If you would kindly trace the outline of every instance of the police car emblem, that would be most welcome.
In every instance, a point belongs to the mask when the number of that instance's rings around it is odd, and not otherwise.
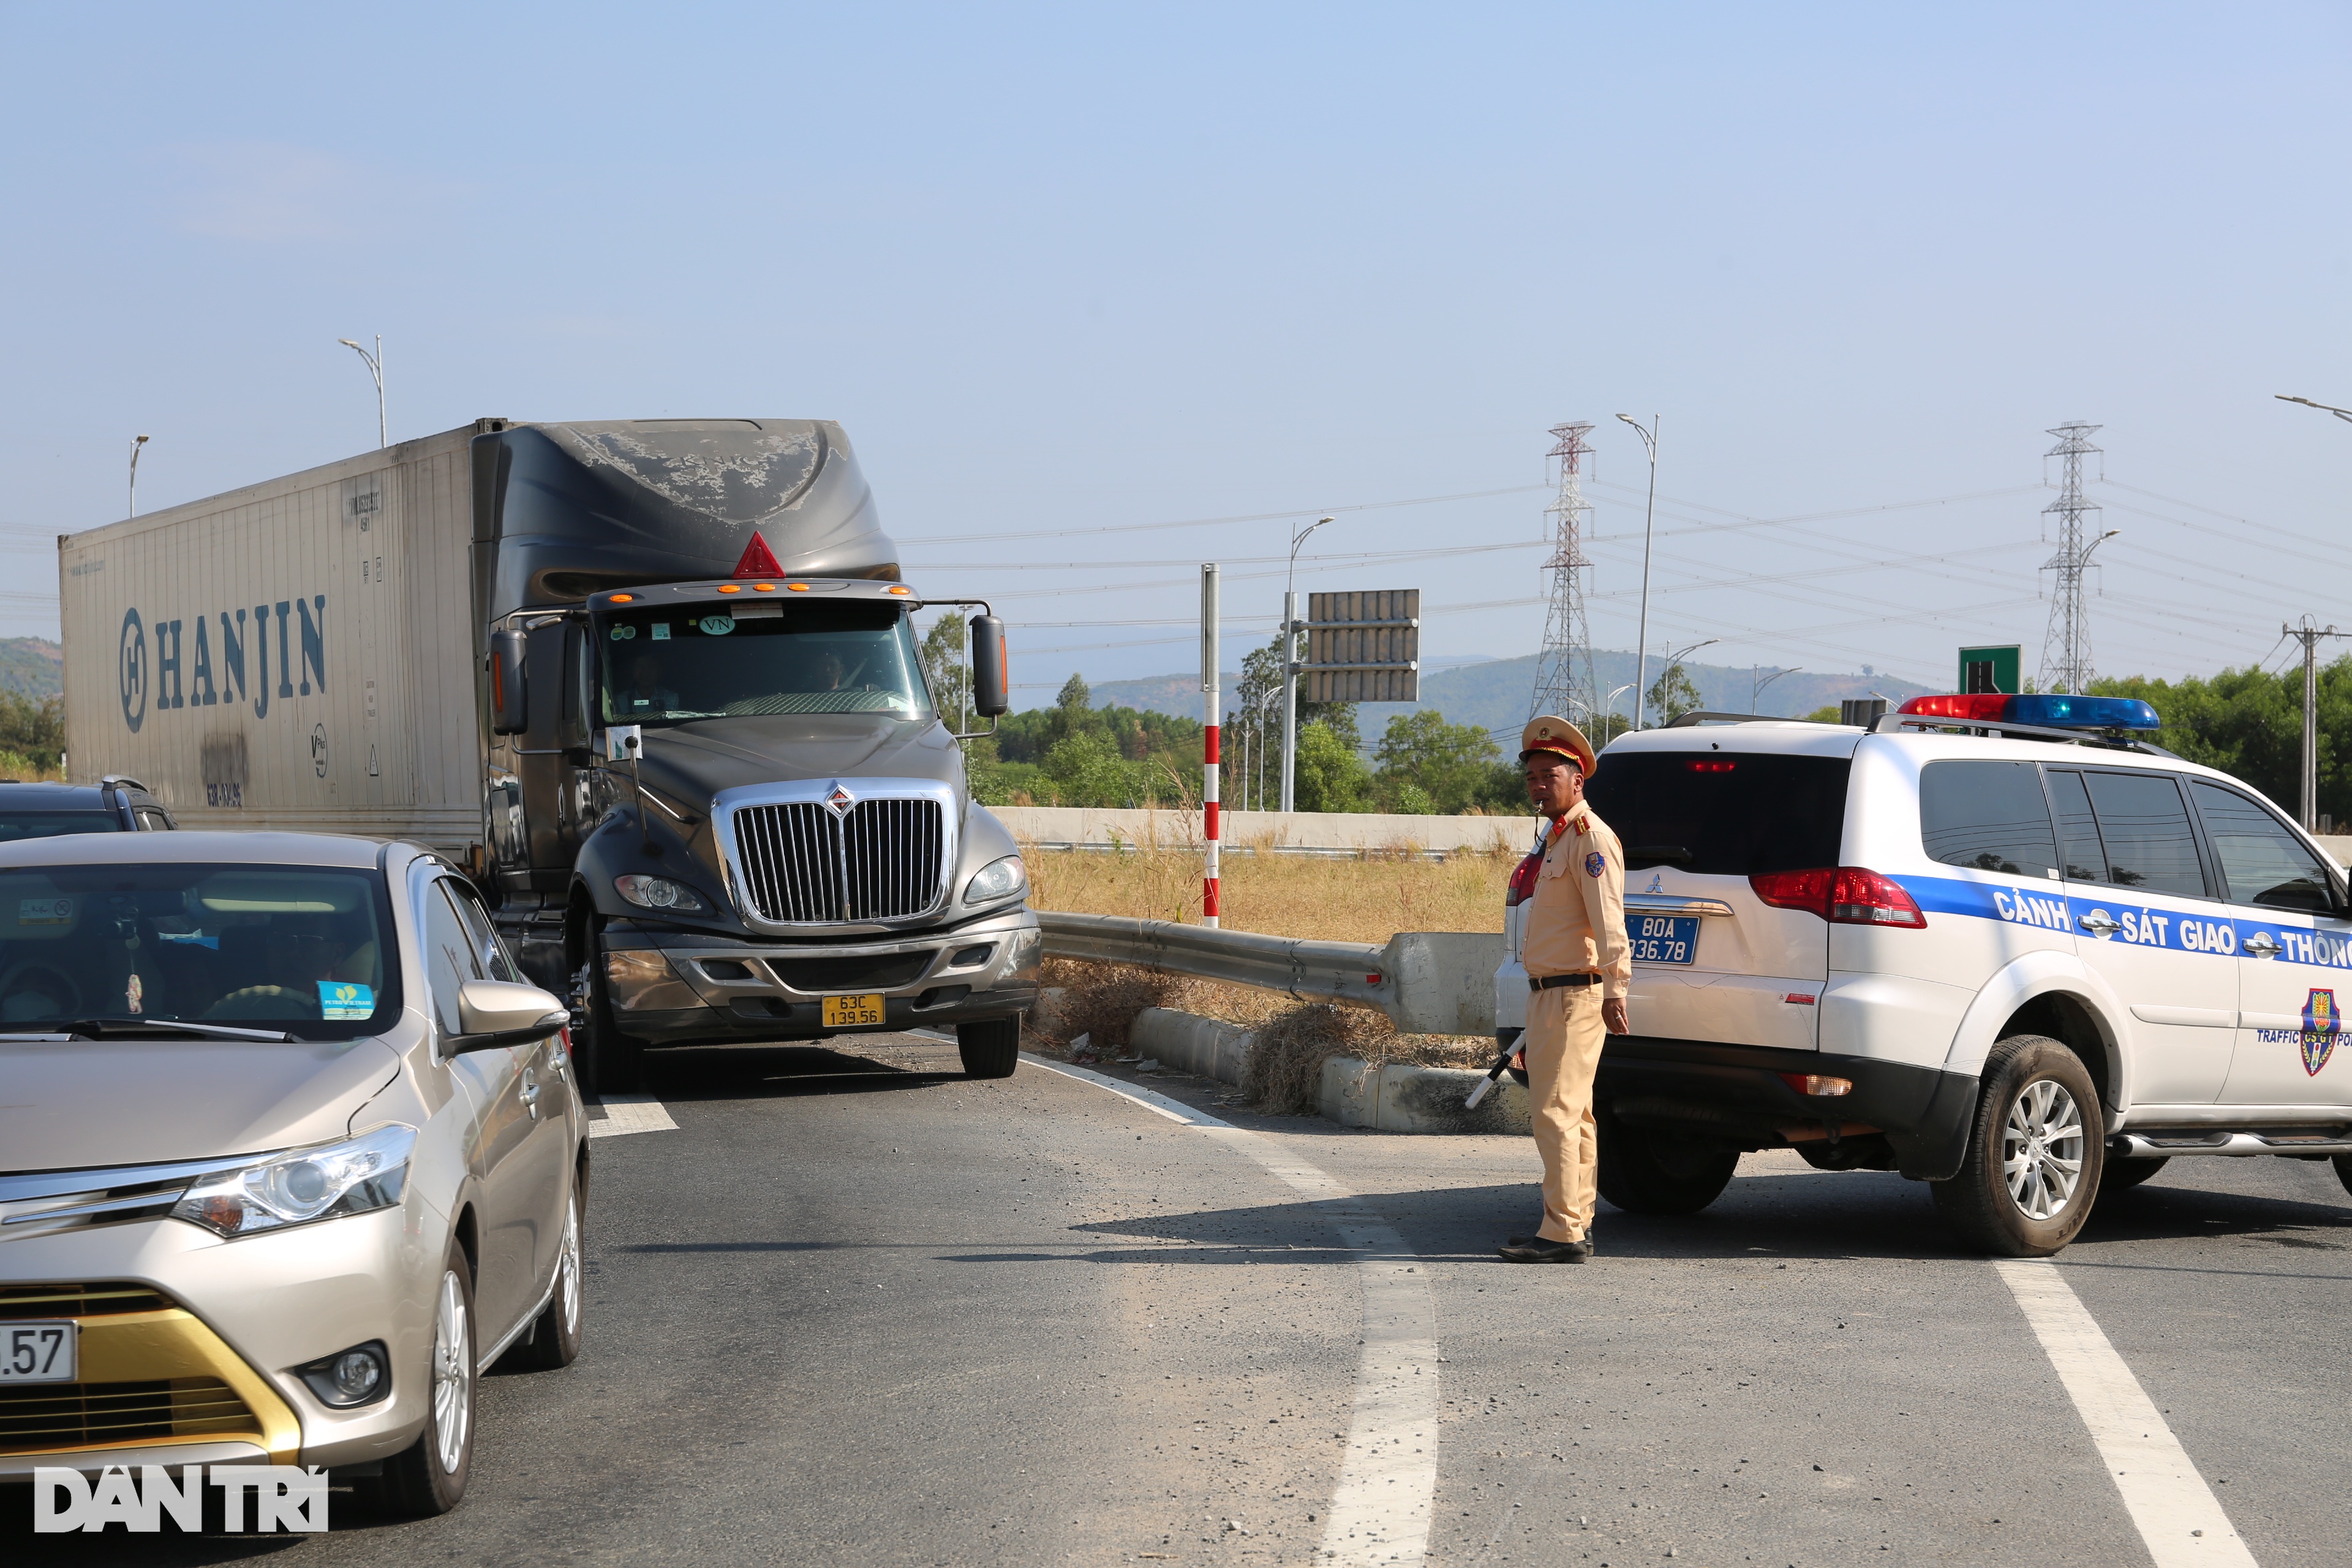
[[[1602,875],[1606,866],[1605,858],[1600,852],[1594,851],[1588,854],[1584,861],[1584,867],[1590,876],[1598,878]]]
[[[2300,1037],[2302,1055],[2307,1076],[2315,1076],[2330,1058],[2341,1027],[2341,1014],[2337,1008],[2332,989],[2312,989],[2302,1015],[2303,1028]]]

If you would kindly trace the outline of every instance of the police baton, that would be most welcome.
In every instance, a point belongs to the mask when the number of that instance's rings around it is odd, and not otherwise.
[[[1490,1068],[1466,1099],[1465,1110],[1475,1110],[1496,1086],[1521,1048],[1521,1042],[1516,1039],[1504,1047]]]

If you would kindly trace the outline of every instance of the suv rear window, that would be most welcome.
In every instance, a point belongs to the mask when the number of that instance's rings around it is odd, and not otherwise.
[[[1847,759],[1712,752],[1622,753],[1601,758],[1586,790],[1593,810],[1618,836],[1625,847],[1628,869],[1673,865],[1704,874],[1740,876],[1836,866],[1840,858],[1850,763]]]
[[[1956,760],[1929,763],[1921,772],[1920,798],[1922,841],[1930,858],[1952,866],[2045,879],[2059,876],[2051,816],[2036,764],[2028,762]]]

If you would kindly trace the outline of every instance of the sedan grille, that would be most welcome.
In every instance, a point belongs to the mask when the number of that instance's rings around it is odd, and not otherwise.
[[[940,900],[946,820],[940,803],[927,799],[886,798],[855,802],[841,815],[821,803],[797,803],[740,806],[732,819],[743,889],[751,914],[766,923],[782,925],[865,921],[926,914]]]
[[[131,1282],[22,1284],[0,1284],[0,1322],[7,1320],[76,1318],[173,1310],[177,1303],[158,1290]]]
[[[218,1379],[197,1377],[164,1380],[0,1387],[0,1453],[28,1453],[166,1437],[258,1433],[260,1425],[238,1394]]]

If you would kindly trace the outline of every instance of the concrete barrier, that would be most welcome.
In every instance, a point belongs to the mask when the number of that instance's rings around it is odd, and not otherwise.
[[[1530,1124],[1527,1092],[1507,1078],[1475,1111],[1463,1110],[1465,1101],[1483,1074],[1474,1069],[1370,1063],[1352,1058],[1333,1058],[1325,1063],[1318,1087],[1318,1111],[1342,1125],[1397,1133],[1442,1134],[1527,1134]],[[1139,1014],[1130,1030],[1131,1048],[1140,1057],[1158,1060],[1163,1068],[1234,1085],[1242,1083],[1255,1033],[1230,1024],[1171,1009],[1150,1008]]]

